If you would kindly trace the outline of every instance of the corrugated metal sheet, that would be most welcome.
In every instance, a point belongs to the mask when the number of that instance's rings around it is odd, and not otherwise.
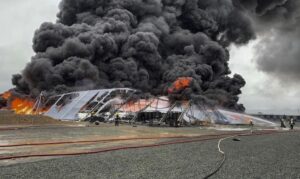
[[[160,97],[147,100],[140,100],[133,103],[129,103],[122,106],[119,110],[123,112],[137,112],[143,110],[143,112],[159,112],[163,113],[172,112],[185,112],[183,119],[188,122],[199,121],[210,121],[217,124],[249,124],[251,120],[255,125],[269,125],[274,126],[275,124],[269,121],[259,118],[243,114],[220,109],[214,110],[198,107],[200,106],[193,105],[189,107],[187,103],[183,103],[176,106],[170,111],[171,105],[167,97]],[[111,96],[114,96],[112,92],[118,93],[118,92],[127,94],[130,90],[132,92],[135,90],[124,88],[116,88],[114,89],[109,89],[97,90],[85,91],[63,94],[57,101],[50,109],[50,110],[44,114],[56,119],[67,120],[78,120],[79,118],[78,113],[89,103],[96,102],[98,107],[95,112],[99,113],[105,106],[109,105],[116,100],[118,99]]]
[[[81,109],[90,101],[91,101],[94,96],[97,95],[97,96],[94,100],[95,102],[97,99],[97,97],[100,97],[104,94],[109,94],[104,96],[103,97],[100,101],[97,102],[101,102],[105,101],[105,99],[110,93],[114,91],[121,90],[128,92],[130,91],[134,91],[134,90],[126,88],[113,88],[115,89],[110,89],[94,90],[75,92],[71,93],[63,94],[61,96],[56,102],[44,115],[57,119],[64,120],[78,120],[79,118],[78,114]],[[64,102],[67,101],[67,103]]]
[[[56,119],[67,120],[74,120],[78,119],[78,116],[77,115],[81,108],[94,96],[100,91],[97,90],[92,90],[94,91],[90,91],[76,92],[62,95],[60,99],[51,107],[49,111],[44,114],[47,116],[49,116]],[[76,95],[78,96],[72,99],[71,99],[70,103],[67,104],[61,107],[57,105],[66,95]]]

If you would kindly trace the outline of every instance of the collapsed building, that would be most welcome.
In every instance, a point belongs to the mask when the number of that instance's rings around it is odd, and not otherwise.
[[[266,121],[220,109],[216,106],[236,111],[245,111],[245,107],[239,103],[239,97],[246,82],[240,74],[232,74],[229,65],[230,55],[229,50],[231,45],[244,45],[256,38],[265,21],[278,25],[274,19],[288,20],[284,18],[277,18],[277,14],[282,15],[282,9],[287,9],[288,17],[293,17],[298,14],[294,7],[298,7],[296,1],[287,0],[283,1],[257,1],[227,0],[223,1],[183,0],[176,1],[166,0],[115,0],[109,1],[61,0],[56,23],[44,22],[35,33],[33,40],[33,49],[35,53],[31,60],[20,73],[13,75],[12,82],[14,88],[0,96],[0,108],[15,110],[19,114],[34,114],[40,103],[35,103],[35,99],[41,92],[45,91],[47,98],[53,95],[46,106],[45,114],[57,119],[68,120],[79,120],[94,116],[102,116],[106,119],[111,117],[114,111],[134,116],[133,119],[145,121],[149,118],[159,119],[162,123],[174,118],[189,122],[205,120],[217,123],[247,123],[250,119],[258,122],[267,123]],[[116,88],[133,88],[155,96],[169,96],[167,97],[156,97],[131,101],[121,98],[113,98]],[[172,84],[176,84],[178,80],[184,82],[182,88],[168,88]],[[123,106],[130,105],[136,106],[137,110],[132,110]],[[72,93],[67,92],[79,90],[91,90]],[[166,104],[164,108],[159,108],[161,102]],[[173,99],[174,93],[181,96]],[[113,90],[94,90],[107,88]],[[125,95],[131,90],[125,89]],[[266,55],[260,55],[262,60]]]
[[[115,114],[118,113],[121,119],[126,122],[136,122],[152,124],[164,124],[170,126],[218,124],[232,124],[249,125],[251,120],[255,125],[274,126],[274,123],[255,117],[218,108],[213,108],[202,105],[197,105],[189,101],[174,101],[165,96],[133,99],[134,94],[138,91],[128,88],[115,88],[111,89],[92,90],[68,93],[49,98],[45,105],[50,106],[49,110],[44,113],[44,115],[61,120],[89,120],[110,121],[114,120]]]

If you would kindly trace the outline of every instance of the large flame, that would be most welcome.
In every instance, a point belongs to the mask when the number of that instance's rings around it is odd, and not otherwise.
[[[10,108],[16,112],[18,114],[28,114],[26,115],[34,114],[35,112],[34,108],[35,102],[35,101],[30,99],[26,99],[18,98],[14,97],[11,102],[10,104]]]
[[[36,100],[26,97],[25,98],[21,98],[14,95],[13,94],[11,91],[7,91],[0,95],[0,97],[1,97],[8,101],[8,104],[6,108],[7,109],[15,111],[16,114],[21,114],[30,115],[37,114],[43,112],[43,111],[35,109]]]
[[[181,77],[179,78],[174,82],[170,88],[168,88],[168,92],[171,93],[178,92],[184,89],[189,87],[191,85],[192,79],[191,77]]]

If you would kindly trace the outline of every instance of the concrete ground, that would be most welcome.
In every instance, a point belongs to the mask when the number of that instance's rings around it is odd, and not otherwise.
[[[100,126],[85,127],[85,125],[69,126],[64,125],[58,126],[46,126],[24,127],[6,130],[2,128],[0,135],[0,156],[1,157],[25,155],[38,154],[49,154],[82,152],[121,146],[144,145],[155,144],[172,140],[170,139],[159,139],[162,137],[176,137],[189,136],[187,137],[213,135],[227,133],[233,133],[227,128],[217,128],[221,130],[217,130],[214,128],[189,127],[181,128],[164,128],[141,126],[134,127],[127,125],[123,125],[116,127],[112,124],[107,124],[101,123]],[[6,145],[37,143],[42,143],[65,142],[102,140],[113,139],[136,138],[150,138],[158,138],[151,140],[132,140],[124,141],[102,142],[95,142],[73,143],[54,145],[41,145],[10,147],[1,147],[1,146]],[[0,166],[8,165],[23,162],[31,162],[32,158],[27,159],[4,161],[0,160]],[[239,128],[231,128],[244,131],[248,131],[247,127],[242,128],[238,127]],[[37,158],[39,159],[34,158],[34,161],[39,160],[43,160],[46,158]]]
[[[218,140],[205,141],[185,144],[180,144],[142,149],[133,149],[116,151],[97,154],[55,158],[44,160],[28,160],[20,162],[9,163],[0,167],[0,178],[75,178],[185,178],[202,178],[214,170],[222,159],[217,147]],[[221,143],[222,150],[226,152],[227,159],[221,169],[212,178],[232,178],[278,179],[300,179],[300,131],[289,133],[282,133],[254,136],[240,137],[241,141],[235,141],[228,139]],[[170,128],[155,128],[139,127],[133,131],[129,126],[124,126],[116,129],[111,127],[89,128],[77,128],[29,129],[25,129],[14,131],[1,131],[0,137],[0,141],[6,139],[4,143],[19,142],[29,138],[32,141],[40,141],[41,139],[61,139],[60,134],[63,134],[63,140],[73,137],[85,135],[90,137],[99,135],[108,136],[117,136],[125,134],[130,130],[130,136],[148,135],[153,134],[159,135],[176,134],[180,135],[186,133],[193,135],[201,133],[205,134],[216,133],[219,131],[209,129],[189,128],[174,129]],[[5,152],[1,155],[8,155]],[[18,136],[17,141],[14,136]]]

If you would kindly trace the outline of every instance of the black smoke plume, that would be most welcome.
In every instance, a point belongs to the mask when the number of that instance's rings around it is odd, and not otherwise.
[[[190,87],[179,92],[186,98],[220,105],[224,107],[243,111],[244,107],[238,103],[238,97],[245,82],[240,75],[229,76],[231,72],[228,66],[229,57],[228,46],[232,44],[241,45],[256,37],[254,31],[250,17],[241,4],[233,0],[100,0],[62,0],[57,23],[43,23],[35,33],[33,41],[33,48],[36,54],[31,61],[21,73],[12,77],[16,92],[33,96],[37,96],[42,91],[46,91],[50,95],[69,91],[119,87],[135,88],[147,93],[158,95],[166,94],[169,86],[180,77],[190,77],[194,80]]]
[[[0,109],[7,106],[7,100],[2,97],[0,97]]]

